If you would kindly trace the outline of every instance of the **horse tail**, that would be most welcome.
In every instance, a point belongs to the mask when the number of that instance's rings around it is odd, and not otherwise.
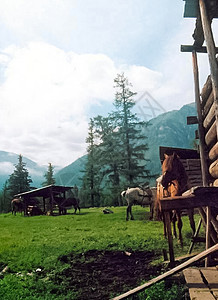
[[[126,190],[121,192],[121,196],[124,197],[126,196]]]

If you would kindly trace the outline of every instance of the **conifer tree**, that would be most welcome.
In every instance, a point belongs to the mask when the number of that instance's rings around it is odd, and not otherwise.
[[[112,114],[115,123],[118,129],[120,144],[120,151],[123,157],[123,163],[122,174],[126,179],[129,186],[136,184],[143,179],[145,180],[149,175],[149,171],[147,170],[145,165],[146,161],[145,156],[145,151],[148,149],[146,141],[146,136],[142,135],[141,132],[142,127],[146,127],[147,123],[143,121],[140,121],[136,114],[132,112],[135,102],[133,98],[136,94],[130,90],[131,86],[132,86],[124,75],[125,74],[118,74],[116,78],[114,79],[116,91],[114,105],[116,109]]]
[[[15,169],[13,173],[10,176],[8,182],[8,186],[9,192],[11,196],[12,197],[17,194],[20,193],[25,192],[30,190],[30,184],[32,181],[31,176],[30,178],[28,170],[24,167],[27,165],[23,161],[22,155],[19,155],[18,158],[18,163],[19,164],[15,165]]]
[[[94,118],[95,130],[98,141],[99,160],[104,178],[106,183],[108,183],[108,187],[111,191],[110,195],[111,195],[113,205],[120,205],[120,176],[120,172],[122,164],[122,153],[120,152],[119,137],[117,133],[115,124],[109,115],[108,117],[98,116]]]
[[[46,178],[45,182],[42,183],[43,187],[44,186],[55,184],[54,172],[54,168],[50,162],[48,165],[48,169],[46,173],[44,174],[45,180]]]
[[[84,172],[83,183],[83,187],[84,193],[83,198],[86,197],[89,199],[89,203],[87,203],[84,205],[99,206],[100,202],[100,185],[101,179],[100,170],[98,148],[95,142],[94,126],[94,122],[93,119],[90,119],[88,136],[86,140],[87,145],[88,143],[87,151],[88,155],[87,157],[87,161]]]

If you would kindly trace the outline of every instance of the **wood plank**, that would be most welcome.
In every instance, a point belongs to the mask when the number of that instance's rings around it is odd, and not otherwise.
[[[207,53],[207,48],[205,46],[201,46],[187,45],[181,45],[180,50],[182,52],[190,52],[195,51],[199,53]],[[218,47],[216,47],[216,53],[218,53]]]
[[[212,84],[211,77],[210,74],[207,78],[206,82],[203,87],[201,92],[201,96],[202,102],[201,104],[203,109],[204,105],[205,107],[206,102],[208,99],[211,93],[212,89]]]
[[[214,160],[218,158],[218,141],[211,149],[209,152],[209,159],[213,161]]]
[[[212,163],[209,167],[209,172],[212,177],[216,179],[218,178],[218,159]]]
[[[212,123],[214,122],[215,118],[215,103],[213,103],[212,106],[211,106],[209,111],[203,122],[203,125],[206,130],[208,130]]]
[[[218,179],[217,179],[213,182],[213,186],[218,187]]]
[[[210,289],[192,289],[192,287],[189,291],[190,297],[191,300],[216,300],[216,299],[211,293],[209,290]]]
[[[216,123],[216,121],[214,121],[214,122],[210,128],[205,136],[205,141],[208,147],[209,146],[214,145],[216,143],[217,139]]]
[[[218,289],[218,271],[215,269],[208,269],[206,268],[204,269],[205,268],[201,269],[201,271],[203,275],[207,282],[209,288],[212,289]]]
[[[208,98],[205,102],[205,104],[203,108],[203,118],[205,118],[205,117],[208,113],[211,107],[214,102],[214,95],[212,90]]]
[[[217,134],[218,132],[218,68],[216,56],[215,43],[211,27],[211,19],[208,15],[208,13],[205,2],[204,0],[199,0],[199,4],[201,19],[204,35],[205,40],[207,49],[210,68],[211,74],[212,87],[214,95],[215,111],[215,115],[217,122],[216,121],[217,130]],[[217,2],[217,1],[214,2],[213,4]],[[213,1],[208,1],[211,2]]]
[[[187,268],[189,269],[185,269],[183,272],[186,282],[187,287],[190,288],[207,288],[206,284],[204,282],[199,269],[191,268]]]
[[[202,195],[194,196],[196,195],[187,196],[183,196],[169,197],[161,199],[160,200],[161,209],[164,211],[175,209],[182,209],[195,208],[202,207],[210,205],[211,206],[218,207],[218,198],[217,194],[204,194]]]
[[[199,83],[199,75],[198,68],[197,55],[195,51],[193,51],[192,54],[192,58],[193,70],[194,78],[195,96],[195,100],[199,124],[198,123],[199,141],[200,157],[201,163],[202,177],[203,185],[206,186],[208,185],[208,170],[206,158],[205,152],[206,154],[206,147],[204,137],[203,119],[202,116],[202,110],[200,98]]]

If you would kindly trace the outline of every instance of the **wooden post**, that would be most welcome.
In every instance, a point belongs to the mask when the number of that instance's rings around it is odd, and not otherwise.
[[[218,137],[218,67],[216,57],[216,49],[214,40],[211,28],[210,22],[208,17],[204,0],[199,0],[199,4],[202,23],[203,30],[206,44],[209,61],[211,74],[211,78],[213,90],[215,107],[216,124],[217,134],[217,139]]]
[[[198,117],[198,125],[199,133],[200,145],[199,143],[200,152],[201,166],[202,176],[203,186],[208,186],[208,168],[206,158],[206,148],[204,136],[203,120],[202,115],[200,98],[199,79],[198,65],[197,60],[197,54],[194,50],[192,53],[193,70],[194,78],[195,98],[196,105]]]
[[[211,223],[211,208],[209,205],[207,208],[207,213],[206,211],[207,217],[206,233],[206,250],[209,249],[210,245],[210,239]],[[208,257],[205,260],[205,267],[208,267],[209,265],[210,260],[210,256],[206,256]]]
[[[196,231],[193,237],[193,240],[188,251],[188,254],[191,254],[192,251],[194,246],[195,240],[197,237],[199,233],[202,222],[202,218],[200,218]]]
[[[50,190],[50,212],[52,216],[53,214],[53,210],[54,198],[52,188],[48,189]]]

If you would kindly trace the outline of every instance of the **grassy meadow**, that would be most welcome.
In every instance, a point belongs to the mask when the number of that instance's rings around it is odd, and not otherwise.
[[[15,217],[10,214],[0,214],[0,299],[77,299],[76,291],[65,292],[65,296],[61,295],[61,290],[54,286],[51,277],[46,274],[55,274],[67,267],[67,261],[64,265],[60,260],[60,257],[71,253],[80,254],[92,250],[126,251],[131,252],[140,250],[147,251],[152,251],[156,254],[152,264],[156,264],[163,262],[162,251],[164,249],[168,250],[168,245],[163,236],[163,226],[162,222],[154,221],[149,221],[149,215],[148,208],[143,208],[139,206],[134,206],[133,209],[135,220],[126,222],[125,217],[126,207],[121,207],[111,208],[114,214],[103,214],[103,208],[97,208],[81,209],[81,213],[75,215],[69,210],[69,214],[60,216],[45,216],[25,217],[18,214]],[[183,227],[184,247],[182,250],[175,240],[175,256],[186,255],[190,244],[191,231],[188,219],[185,215],[183,218]],[[200,250],[204,246],[200,245],[198,250],[195,246],[194,251]],[[196,224],[199,217],[195,214]],[[6,272],[1,272],[6,266],[7,268]],[[40,280],[38,274],[43,274]]]

